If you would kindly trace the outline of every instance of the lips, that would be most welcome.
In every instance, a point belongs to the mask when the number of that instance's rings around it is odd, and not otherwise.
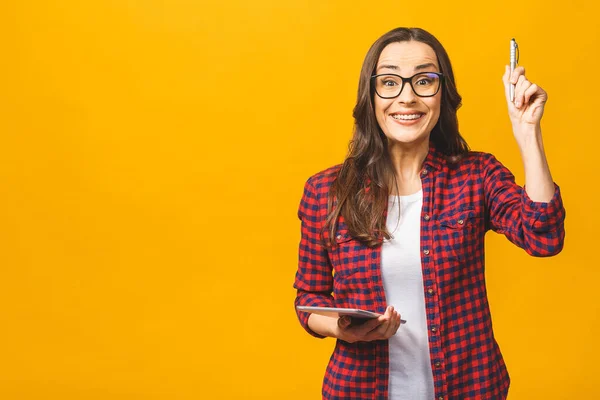
[[[420,119],[424,114],[420,113],[413,113],[409,114],[391,114],[391,117],[395,119],[396,120],[402,120],[407,121]]]
[[[389,114],[394,123],[400,125],[404,126],[408,126],[416,124],[420,122],[420,121],[425,115],[424,113],[413,111],[409,112],[400,112]]]

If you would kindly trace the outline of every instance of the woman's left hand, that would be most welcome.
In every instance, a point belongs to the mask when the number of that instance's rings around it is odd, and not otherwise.
[[[540,128],[540,123],[544,110],[545,104],[548,98],[547,94],[542,88],[531,82],[525,77],[525,68],[521,66],[517,67],[511,75],[509,66],[506,66],[503,79],[509,114],[515,135],[517,140],[522,139],[518,137],[522,133]],[[511,83],[515,83],[514,98],[514,103],[510,101],[509,89]]]

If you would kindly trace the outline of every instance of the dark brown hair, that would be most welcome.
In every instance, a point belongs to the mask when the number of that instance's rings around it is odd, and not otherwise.
[[[470,150],[458,129],[457,111],[461,104],[461,97],[457,91],[449,57],[440,42],[431,34],[421,28],[397,28],[380,37],[370,48],[364,60],[360,75],[357,103],[353,111],[353,116],[355,120],[353,136],[349,146],[349,151],[329,194],[328,215],[325,226],[329,233],[329,245],[335,245],[336,224],[340,215],[344,218],[350,235],[371,247],[375,247],[391,237],[386,227],[386,214],[390,190],[388,178],[395,175],[388,150],[387,139],[376,119],[374,108],[374,91],[371,84],[371,77],[374,73],[381,53],[386,46],[394,42],[417,41],[429,45],[436,53],[440,71],[444,77],[442,81],[442,94],[440,116],[430,135],[430,140],[435,145],[436,149],[451,159],[459,158]]]

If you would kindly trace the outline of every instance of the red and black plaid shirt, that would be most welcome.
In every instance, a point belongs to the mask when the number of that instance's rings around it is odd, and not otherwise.
[[[494,337],[484,278],[484,234],[490,229],[503,234],[512,242],[533,256],[550,256],[561,252],[564,239],[564,211],[558,185],[549,203],[532,202],[522,187],[517,185],[511,172],[490,154],[472,152],[456,163],[449,163],[432,145],[421,172],[423,199],[421,218],[420,246],[430,351],[436,399],[506,399],[510,380],[500,351]],[[381,277],[381,247],[369,248],[350,236],[343,218],[338,221],[335,248],[326,248],[321,241],[321,232],[326,218],[328,193],[340,167],[336,166],[313,176],[306,183],[298,214],[302,222],[298,269],[294,286],[297,290],[296,305],[358,308],[383,313],[387,306]],[[323,399],[388,399],[388,340],[350,343],[338,339],[323,382]],[[309,313],[298,312],[298,317],[303,327],[314,336],[321,337],[307,326]]]

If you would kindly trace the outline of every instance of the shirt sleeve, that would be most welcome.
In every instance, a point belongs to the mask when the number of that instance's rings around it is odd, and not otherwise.
[[[301,238],[299,246],[299,261],[294,286],[297,290],[295,305],[333,307],[334,303],[332,294],[333,284],[332,267],[328,257],[326,249],[321,240],[321,231],[322,225],[319,221],[319,201],[317,192],[309,179],[305,186],[298,213],[301,223]],[[296,311],[301,325],[312,335],[319,338],[325,337],[311,330],[308,326],[309,313]]]
[[[492,155],[487,154],[484,158],[483,164],[484,178],[484,188],[486,200],[488,226],[496,232],[504,234],[509,240],[526,251],[530,255],[541,257],[558,254],[563,248],[565,234],[564,225],[565,213],[559,188],[555,183],[553,198],[548,202],[535,202],[529,198],[524,188],[516,184],[513,174]]]

